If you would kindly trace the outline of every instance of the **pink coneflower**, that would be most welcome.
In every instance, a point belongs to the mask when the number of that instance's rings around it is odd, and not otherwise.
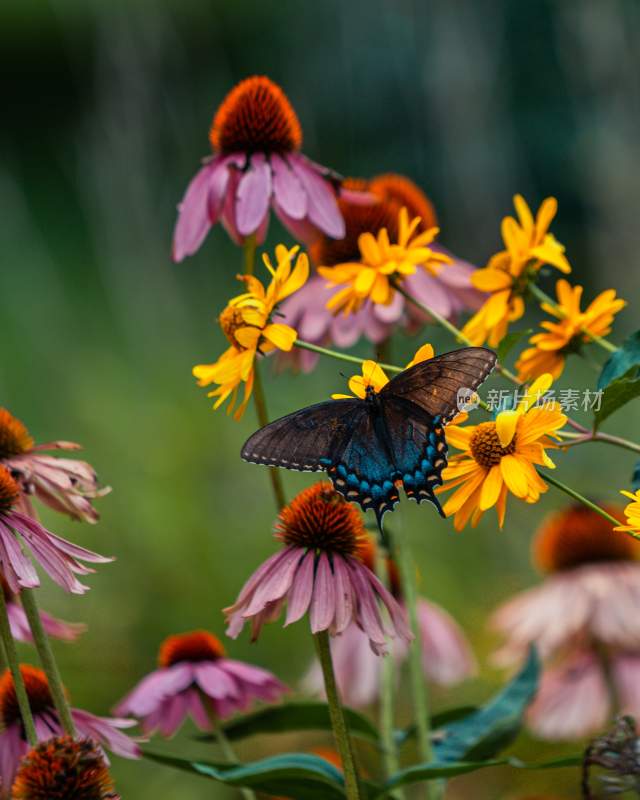
[[[189,715],[202,730],[212,730],[212,718],[225,718],[238,711],[246,711],[255,701],[276,702],[288,688],[271,673],[258,667],[226,657],[224,648],[216,636],[206,631],[197,631],[168,637],[160,648],[158,669],[148,675],[120,702],[115,711],[119,715],[131,715],[141,719],[144,731],[149,734],[158,729],[165,737],[173,736]]]
[[[30,750],[24,731],[11,672],[6,670],[0,680],[0,776],[5,793],[12,784],[21,760]],[[79,736],[92,739],[108,750],[123,757],[135,759],[141,756],[139,745],[120,730],[135,726],[135,720],[98,717],[86,711],[72,708],[71,715]],[[20,668],[27,692],[39,742],[64,734],[52,700],[46,676],[42,671],[24,663]]]
[[[4,578],[0,575],[0,589],[4,595],[12,635],[17,641],[32,643],[33,638],[26,614],[20,603],[19,596],[11,592]],[[49,636],[67,642],[75,641],[86,629],[86,625],[79,623],[70,623],[56,618],[44,611],[40,611],[40,616],[44,629]]]
[[[240,243],[249,235],[255,234],[258,244],[263,242],[267,232],[270,205],[285,226],[298,240],[308,242],[320,233],[336,238],[344,237],[344,223],[336,202],[341,180],[336,174],[310,160],[301,153],[302,131],[299,121],[288,99],[280,87],[265,76],[253,76],[242,81],[232,89],[216,112],[209,136],[214,155],[207,160],[191,182],[181,203],[174,236],[173,258],[180,261],[198,250],[212,225],[221,221],[234,241]]]
[[[321,345],[334,345],[341,348],[350,347],[363,336],[376,345],[386,339],[398,323],[413,331],[427,320],[423,313],[397,293],[390,305],[366,303],[358,311],[347,316],[333,313],[327,309],[327,302],[339,289],[328,286],[325,278],[315,276],[298,292],[280,307],[285,322],[297,330],[302,340]],[[420,217],[419,231],[425,231],[437,224],[435,211],[430,201],[414,183],[403,176],[390,174],[378,176],[370,181],[350,179],[342,184],[353,191],[369,192],[378,202],[367,204],[355,204],[345,197],[338,202],[346,227],[344,238],[337,240],[322,236],[311,245],[310,254],[315,266],[326,266],[359,261],[361,256],[357,241],[362,233],[376,234],[385,227],[393,241],[397,236],[399,211],[405,206],[411,218]],[[404,288],[415,298],[448,319],[455,319],[462,311],[478,309],[485,296],[472,286],[470,277],[475,267],[449,253],[442,245],[432,244],[431,249],[447,253],[453,260],[434,275],[422,269],[404,279]],[[316,354],[301,349],[278,358],[284,362],[295,359],[306,372],[312,369],[317,361]]]
[[[50,450],[75,451],[82,449],[80,445],[71,442],[57,441],[36,445],[24,424],[4,408],[0,408],[0,465],[4,465],[20,485],[22,492],[18,506],[19,510],[35,517],[30,498],[35,497],[53,510],[67,514],[73,518],[93,523],[97,522],[99,515],[92,505],[92,500],[109,492],[109,487],[100,488],[93,468],[86,462],[73,459],[54,457],[44,453]]]
[[[588,508],[576,506],[551,515],[542,525],[534,540],[533,552],[537,565],[548,575],[539,587],[520,594],[498,609],[493,618],[494,626],[508,637],[506,644],[496,655],[497,663],[506,664],[517,661],[531,644],[535,644],[546,664],[537,697],[527,713],[528,724],[539,737],[551,739],[581,738],[600,729],[616,706],[633,714],[640,713],[640,623],[637,612],[640,595],[640,545]],[[621,509],[606,507],[611,516],[622,519]]]
[[[75,576],[91,574],[93,570],[81,564],[80,560],[95,563],[106,563],[114,559],[101,556],[53,534],[32,518],[15,509],[20,497],[20,487],[4,467],[0,467],[0,570],[11,592],[17,594],[21,588],[34,588],[40,583],[32,561],[23,549],[22,543],[29,548],[35,559],[53,580],[69,592],[80,594],[88,590]]]
[[[253,639],[257,638],[263,623],[277,620],[286,602],[287,610],[285,625],[291,624],[309,612],[312,634],[327,631],[333,636],[343,633],[353,621],[365,634],[375,654],[385,654],[387,636],[378,605],[378,600],[387,608],[392,625],[391,635],[395,634],[408,641],[412,638],[404,611],[371,570],[357,557],[360,543],[366,535],[360,513],[326,482],[319,482],[301,492],[280,513],[275,536],[285,544],[284,549],[267,560],[248,580],[234,604],[224,610],[228,624],[227,634],[233,638],[238,636],[247,620],[251,620]]]
[[[417,610],[421,636],[423,669],[425,678],[438,685],[449,686],[459,683],[475,673],[476,663],[470,647],[462,630],[450,614],[437,604],[418,597]],[[341,696],[346,704],[353,707],[362,707],[373,703],[379,696],[382,665],[380,660],[370,649],[367,638],[356,625],[350,625],[345,632],[331,641],[331,649],[336,677]],[[320,665],[315,661],[303,680],[304,687],[313,694],[322,693],[324,685]],[[361,546],[358,555],[371,570],[375,569],[375,545],[369,537]],[[393,596],[402,603],[398,572],[395,563],[389,559],[388,566],[390,588]],[[408,653],[407,643],[400,639],[394,639],[390,653],[399,665],[406,660]]]

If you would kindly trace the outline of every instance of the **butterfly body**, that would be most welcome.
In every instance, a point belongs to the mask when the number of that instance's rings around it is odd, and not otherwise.
[[[242,457],[249,462],[298,470],[326,471],[337,491],[366,510],[374,510],[380,529],[383,515],[394,508],[399,500],[399,488],[418,502],[429,500],[443,513],[434,491],[442,482],[441,474],[447,463],[447,447],[443,427],[458,410],[457,397],[460,389],[475,389],[489,374],[495,362],[495,354],[483,348],[465,348],[418,364],[395,377],[378,392],[368,386],[364,399],[340,399],[317,404],[293,413],[264,427],[249,438],[242,450]]]

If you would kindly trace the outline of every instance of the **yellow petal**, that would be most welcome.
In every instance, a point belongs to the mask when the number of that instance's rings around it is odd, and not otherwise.
[[[354,285],[355,292],[362,296],[367,296],[371,290],[378,276],[377,270],[367,267],[363,267],[357,276]]]
[[[526,475],[522,469],[518,460],[512,455],[507,455],[502,457],[500,464],[501,473],[506,485],[513,494],[521,498],[525,498],[529,491],[529,486]]]
[[[520,414],[515,410],[506,410],[499,413],[496,418],[496,430],[501,446],[506,449],[513,439]]]
[[[513,199],[514,205],[522,227],[528,230],[533,230],[534,224],[534,220],[528,205],[521,194],[516,194]]]
[[[287,352],[291,350],[297,338],[297,332],[289,326],[281,323],[275,323],[267,326],[263,331],[263,336],[279,349]]]
[[[426,343],[419,348],[416,352],[413,358],[409,363],[406,368],[408,368],[422,362],[430,359],[434,357],[434,348],[430,343]]]
[[[333,393],[330,398],[336,400],[341,399],[354,399],[354,396],[352,395],[337,393]]]
[[[501,270],[487,268],[475,270],[471,275],[471,280],[475,288],[488,292],[493,292],[508,288],[512,285],[513,281],[511,276],[507,273]]]
[[[543,239],[551,223],[557,212],[557,200],[553,197],[548,197],[542,203],[537,213],[536,220],[536,241],[541,242]]]
[[[492,507],[497,501],[503,485],[500,464],[492,466],[483,482],[479,503],[479,508],[484,511]]]
[[[373,235],[369,232],[365,232],[358,237],[358,246],[364,262],[370,266],[376,266],[380,263],[381,257],[377,241]]]

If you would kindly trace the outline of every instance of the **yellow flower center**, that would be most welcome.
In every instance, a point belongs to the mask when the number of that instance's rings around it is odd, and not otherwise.
[[[238,349],[247,349],[240,345],[235,336],[236,332],[241,328],[248,327],[243,317],[242,312],[239,308],[231,306],[227,306],[219,317],[219,323],[223,332],[231,344]]]
[[[507,447],[503,447],[500,442],[494,422],[486,422],[478,425],[471,437],[470,442],[470,450],[473,457],[478,464],[486,468],[498,465],[503,457],[514,453],[516,448],[516,437],[513,438]]]

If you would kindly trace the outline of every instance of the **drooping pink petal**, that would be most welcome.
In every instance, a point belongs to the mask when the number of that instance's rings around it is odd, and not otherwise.
[[[619,652],[614,654],[611,659],[611,672],[614,680],[621,713],[632,715],[636,719],[640,717],[640,652]]]
[[[337,204],[335,193],[331,184],[326,178],[322,177],[310,162],[300,153],[290,155],[290,163],[305,189],[307,196],[307,213],[309,220],[324,233],[333,238],[342,239],[345,235],[345,224]]]
[[[284,556],[273,571],[257,586],[250,602],[243,614],[245,618],[250,617],[263,610],[268,603],[279,600],[287,594],[292,583],[299,562],[304,552],[301,548],[291,547],[284,550]]]
[[[375,593],[385,606],[389,614],[393,627],[393,633],[408,641],[412,641],[414,637],[409,627],[405,609],[400,605],[372,571],[362,564],[361,569],[362,574],[368,581]]]
[[[158,669],[143,678],[131,692],[113,709],[118,716],[132,715],[136,717],[144,717],[156,709],[166,697],[179,693],[188,687],[194,682],[195,676],[193,665],[186,663],[179,663],[167,668]]]
[[[235,220],[238,232],[242,236],[247,236],[255,232],[263,221],[268,212],[272,188],[271,181],[271,170],[264,155],[256,152],[251,158],[248,168],[240,179],[236,192]]]
[[[29,747],[22,735],[20,725],[16,723],[12,723],[0,733],[0,775],[1,785],[11,787],[21,760],[28,751]]]
[[[400,293],[396,291],[393,296],[391,303],[387,305],[381,304],[377,304],[373,306],[373,310],[377,319],[384,323],[389,324],[397,323],[401,318],[404,312],[405,307],[405,303],[404,299]]]
[[[14,594],[18,593],[21,587],[32,588],[39,586],[39,580],[32,562],[23,552],[12,530],[0,518],[0,567],[10,589]]]
[[[202,697],[195,691],[192,691],[187,694],[188,700],[188,712],[198,727],[202,730],[207,731],[211,730],[212,726],[211,719],[204,705]],[[217,714],[217,706],[214,700],[214,705]]]
[[[141,751],[138,743],[127,735],[121,732],[121,729],[135,726],[135,720],[99,717],[84,710],[73,708],[71,712],[75,725],[79,733],[97,741],[107,749],[115,754],[125,758],[136,759],[141,758]]]
[[[270,159],[272,172],[274,197],[277,204],[290,219],[301,220],[307,215],[307,194],[300,180],[289,164],[280,155],[274,154]]]
[[[380,652],[385,652],[386,638],[375,595],[366,573],[368,569],[361,563],[350,557],[347,562],[354,588],[354,594],[357,600],[357,623],[367,636],[372,644],[377,645]]]
[[[327,554],[322,552],[317,562],[313,594],[310,611],[311,630],[314,634],[329,628],[335,615],[335,599],[333,575]]]
[[[290,232],[294,239],[306,245],[313,243],[318,237],[318,229],[306,218],[298,220],[291,217],[276,203],[274,203],[274,209],[277,216],[285,228]]]
[[[209,206],[209,197],[211,186],[211,179],[215,169],[215,161],[203,166],[192,180],[189,185],[182,201],[178,207],[178,217],[174,233],[173,248],[173,260],[179,262],[196,252],[204,240],[211,226]]]
[[[287,600],[287,613],[285,623],[286,626],[300,619],[308,610],[313,592],[314,578],[314,564],[315,560],[313,552],[308,552],[303,557],[295,574]]]
[[[348,567],[340,555],[335,554],[333,560],[335,595],[335,614],[331,633],[335,635],[342,634],[351,623],[354,616],[354,610],[357,601],[355,597]]]
[[[194,692],[194,689],[186,689],[185,691],[168,697],[163,701],[159,729],[160,733],[167,738],[173,736],[183,723],[187,715],[190,703],[189,698],[189,692]]]
[[[202,662],[194,665],[194,668],[197,684],[204,693],[210,697],[216,699],[220,699],[225,697],[232,698],[237,698],[239,693],[238,687],[236,682],[226,671],[221,668],[214,662]]]

